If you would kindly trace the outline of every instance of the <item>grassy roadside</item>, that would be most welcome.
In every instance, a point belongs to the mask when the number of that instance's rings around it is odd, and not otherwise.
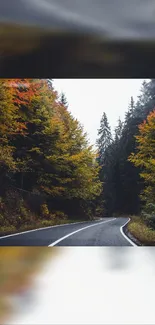
[[[0,236],[12,234],[35,229],[47,227],[51,226],[58,225],[80,222],[85,222],[90,221],[92,220],[79,220],[81,219],[75,220],[77,219],[72,220],[68,219],[64,220],[60,219],[55,219],[57,220],[41,220],[34,224],[28,225],[24,225],[17,229],[15,226],[11,226],[7,227],[6,226],[2,227],[0,227]],[[94,217],[94,221],[96,220]]]
[[[138,216],[130,216],[131,221],[129,222],[127,226],[127,230],[138,240],[139,240],[142,245],[147,246],[155,246],[155,230],[153,230],[149,227],[146,224],[142,218]]]

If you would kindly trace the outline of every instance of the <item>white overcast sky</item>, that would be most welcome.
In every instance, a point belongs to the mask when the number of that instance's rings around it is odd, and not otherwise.
[[[66,96],[69,106],[69,110],[75,118],[77,118],[82,124],[84,128],[88,135],[91,144],[95,144],[97,136],[97,131],[100,125],[100,120],[102,116],[103,112],[106,112],[110,125],[113,131],[117,123],[119,116],[123,121],[132,95],[135,101],[137,97],[140,93],[141,86],[144,79],[54,79],[53,85],[55,89],[59,93],[64,92]]]

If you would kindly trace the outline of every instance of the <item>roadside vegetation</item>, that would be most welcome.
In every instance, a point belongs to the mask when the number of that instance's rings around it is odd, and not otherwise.
[[[144,81],[137,102],[131,96],[131,101],[127,112],[126,112],[124,121],[118,120],[118,124],[113,135],[111,131],[106,114],[104,112],[101,120],[97,143],[99,152],[98,159],[100,167],[100,179],[103,184],[102,192],[98,200],[98,204],[104,212],[104,214],[109,216],[114,215],[120,216],[127,215],[131,216],[132,220],[128,226],[129,231],[138,239],[143,243],[149,245],[155,245],[155,80],[153,79],[148,82]]]
[[[97,214],[96,205],[96,197],[101,193],[101,183],[99,179],[99,167],[96,161],[96,153],[87,140],[87,135],[78,120],[72,116],[68,109],[67,101],[64,94],[59,95],[54,89],[51,80],[29,79],[8,79],[0,81],[0,195],[0,232],[17,231],[63,223],[78,220],[90,220]]]
[[[132,216],[130,221],[127,227],[128,231],[137,239],[138,239],[141,244],[145,246],[155,246],[155,229],[153,229],[148,225],[147,224],[141,217],[136,216]]]
[[[151,242],[154,243],[153,234],[155,227],[155,80],[144,81],[137,102],[132,96],[123,122],[119,117],[115,132],[111,131],[107,116],[103,109],[97,141],[97,151],[90,145],[87,135],[79,122],[70,112],[65,94],[58,94],[54,88],[52,80],[28,79],[8,79],[0,81],[0,213],[0,233],[19,231],[78,221],[94,220],[94,218],[115,215],[119,216],[124,215],[137,216],[136,223],[132,221],[129,226],[131,232],[138,238],[141,233],[140,228],[147,231]]]

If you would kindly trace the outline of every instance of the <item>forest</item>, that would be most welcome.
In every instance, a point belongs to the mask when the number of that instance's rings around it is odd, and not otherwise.
[[[155,80],[144,81],[137,101],[135,102],[131,93],[131,99],[123,122],[119,119],[114,132],[112,132],[104,108],[96,143],[97,150],[89,143],[87,134],[81,124],[70,112],[65,94],[60,94],[53,88],[53,80],[45,79],[2,79],[0,83],[0,221],[0,232],[4,232],[42,227],[57,224],[84,220],[92,220],[99,217],[124,216],[139,216],[151,229],[155,229]]]
[[[78,120],[73,117],[67,108],[67,102],[64,94],[59,95],[54,89],[52,84],[52,80],[24,79],[9,79],[0,81],[0,185],[0,227],[1,231],[7,230],[24,229],[51,225],[57,223],[64,223],[69,220],[90,220],[95,213],[95,203],[96,198],[101,192],[101,183],[99,179],[99,168],[96,158],[96,153],[87,140],[87,136]]]
[[[100,167],[99,173],[102,184],[102,191],[99,197],[97,198],[98,204],[106,216],[139,216],[138,223],[133,222],[133,227],[128,226],[130,230],[143,240],[144,232],[147,232],[145,239],[148,244],[152,236],[155,245],[155,234],[150,231],[155,229],[155,80],[153,79],[148,82],[144,81],[141,87],[140,93],[136,102],[134,100],[132,96],[123,122],[119,119],[113,135],[108,121],[107,116],[104,112],[103,114],[98,132],[98,137],[97,141],[98,149],[98,160]]]

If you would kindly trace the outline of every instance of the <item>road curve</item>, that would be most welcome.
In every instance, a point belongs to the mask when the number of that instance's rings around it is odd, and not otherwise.
[[[57,226],[45,228],[7,236],[0,237],[0,246],[134,246],[131,240],[126,237],[122,230],[122,226],[128,222],[129,218],[104,218],[104,219],[97,221],[84,222]]]

